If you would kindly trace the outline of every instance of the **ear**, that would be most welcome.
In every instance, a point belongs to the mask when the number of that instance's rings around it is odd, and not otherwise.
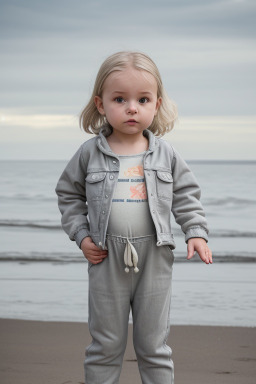
[[[154,116],[156,116],[159,108],[162,102],[162,98],[160,97],[159,97],[156,103],[155,113]]]
[[[94,102],[98,110],[98,111],[101,115],[105,115],[105,111],[104,110],[102,98],[98,96],[95,96],[94,98]]]

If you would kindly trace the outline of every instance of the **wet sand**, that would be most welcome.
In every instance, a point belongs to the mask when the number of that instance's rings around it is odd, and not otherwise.
[[[84,383],[83,363],[85,346],[89,344],[91,340],[87,323],[47,322],[19,320],[0,319],[0,384],[80,384]],[[238,327],[196,326],[172,326],[168,342],[173,350],[173,358],[175,366],[175,384],[256,384],[256,328]],[[130,383],[137,384],[141,383],[135,355],[132,344],[132,327],[130,324],[129,329],[128,343],[126,351],[120,380],[120,384],[126,384]]]

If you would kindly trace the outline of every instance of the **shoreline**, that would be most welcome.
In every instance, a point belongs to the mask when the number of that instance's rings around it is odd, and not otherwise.
[[[0,319],[1,346],[0,351],[0,382],[4,384],[12,384],[17,382],[21,384],[69,384],[84,384],[83,364],[85,348],[91,341],[87,323],[69,322]],[[256,327],[219,326],[173,325],[167,343],[172,347],[175,370],[175,384],[188,384],[193,383],[206,384],[254,384],[256,376]],[[120,384],[141,383],[135,354],[132,343],[132,325],[129,325],[128,341],[120,380]]]
[[[86,318],[84,322],[80,321],[82,320],[75,320],[67,319],[63,320],[59,319],[46,319],[19,317],[1,317],[1,314],[0,316],[0,328],[1,326],[1,321],[16,321],[42,323],[65,324],[72,324],[74,325],[79,324],[84,324],[88,325]],[[254,328],[256,331],[256,325],[240,325],[224,324],[192,323],[189,325],[186,323],[182,323],[178,322],[180,323],[171,323],[171,328],[186,327],[191,327],[216,328],[231,328],[246,329],[248,328],[253,330]],[[133,323],[132,315],[130,314],[128,325],[132,327]],[[1,334],[1,327],[0,329],[0,336]]]

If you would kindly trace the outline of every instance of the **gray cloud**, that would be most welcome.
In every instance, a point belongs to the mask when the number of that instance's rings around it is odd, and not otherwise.
[[[127,29],[135,28],[139,39],[145,32],[154,30],[155,33],[174,32],[181,36],[203,36],[231,36],[245,36],[250,37],[255,36],[255,21],[256,5],[253,0],[204,0],[190,1],[186,0],[178,1],[144,1],[140,2],[133,0],[125,2],[115,0],[103,1],[92,1],[76,0],[72,2],[68,0],[43,1],[33,0],[14,1],[0,0],[1,9],[0,28],[2,37],[7,38],[39,38],[43,36],[61,36],[70,35],[78,37],[89,32],[90,36],[99,36],[104,31],[103,38],[110,35],[114,32],[119,39],[127,33]]]
[[[254,1],[217,0],[173,1],[103,1],[66,0],[52,1],[25,0],[21,1],[2,1],[0,3],[0,37],[1,63],[0,80],[1,84],[0,99],[1,106],[6,108],[10,107],[23,108],[40,112],[73,113],[82,107],[89,95],[98,68],[103,59],[114,51],[125,49],[133,49],[147,52],[156,62],[162,74],[165,86],[169,93],[178,103],[183,114],[254,114],[255,84],[255,14],[256,6]]]

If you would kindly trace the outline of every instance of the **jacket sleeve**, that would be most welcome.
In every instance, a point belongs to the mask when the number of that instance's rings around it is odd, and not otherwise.
[[[174,154],[172,167],[173,177],[173,200],[172,211],[176,221],[180,225],[182,230],[185,234],[185,239],[186,243],[190,238],[200,237],[208,241],[208,229],[204,211],[200,201],[201,191],[194,175],[186,163],[174,149]]]
[[[81,241],[86,237],[89,236],[88,208],[86,201],[85,181],[86,175],[86,166],[82,156],[82,145],[80,148],[69,162],[62,174],[58,182],[55,190],[58,197],[58,203],[59,209],[62,215],[62,226],[64,230],[68,235],[71,240],[75,241],[80,248]]]

